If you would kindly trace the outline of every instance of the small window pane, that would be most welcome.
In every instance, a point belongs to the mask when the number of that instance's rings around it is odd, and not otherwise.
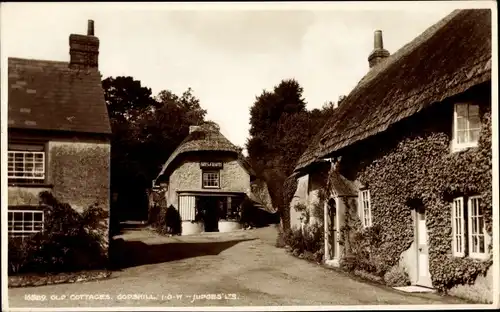
[[[43,213],[35,213],[34,218],[35,221],[42,221],[43,217]]]
[[[484,235],[482,235],[478,237],[479,251],[479,253],[485,253],[485,240]]]
[[[469,110],[468,113],[469,117],[474,116],[479,116],[479,106],[477,105],[468,105]]]
[[[467,128],[467,119],[465,118],[457,118],[456,123],[457,121],[457,129],[458,131],[462,130],[466,130]]]
[[[457,104],[456,107],[457,117],[466,117],[467,115],[467,104]]]
[[[469,124],[468,127],[470,129],[480,129],[481,125],[481,121],[479,116],[471,116],[470,118],[469,116],[468,123]]]
[[[24,213],[24,221],[33,221],[33,215],[35,214],[28,212],[26,213]]]
[[[477,142],[479,139],[479,135],[480,131],[479,129],[475,129],[473,130],[469,130],[469,141],[472,142]]]
[[[466,143],[467,141],[467,131],[457,131],[457,142],[460,143]]]

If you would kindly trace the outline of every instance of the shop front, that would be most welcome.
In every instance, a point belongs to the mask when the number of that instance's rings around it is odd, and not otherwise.
[[[202,232],[230,232],[241,228],[240,221],[241,207],[245,194],[236,193],[196,192],[179,192],[178,199],[179,199],[178,208],[182,222],[183,234],[192,234]]]
[[[251,192],[250,184],[254,178],[254,174],[237,147],[227,140],[213,124],[191,127],[189,135],[167,160],[155,182],[165,184],[165,197],[167,206],[176,208],[182,222],[182,235],[194,234],[204,232],[227,232],[240,229],[241,207],[244,200]]]

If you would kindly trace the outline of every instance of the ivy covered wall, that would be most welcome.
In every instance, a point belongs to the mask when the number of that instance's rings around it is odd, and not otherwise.
[[[451,202],[454,197],[480,195],[485,218],[486,229],[491,238],[492,233],[491,152],[491,104],[488,97],[488,88],[483,86],[465,94],[462,98],[456,98],[411,117],[407,121],[388,131],[383,135],[352,148],[342,155],[341,170],[343,175],[361,183],[370,189],[373,226],[362,230],[355,203],[346,203],[345,223],[341,230],[341,243],[345,246],[344,263],[350,265],[350,260],[355,261],[358,268],[373,274],[381,276],[398,264],[401,254],[409,248],[414,239],[414,231],[412,210],[417,202],[423,204],[426,209],[426,223],[429,240],[429,265],[433,286],[439,290],[445,291],[457,284],[472,284],[480,274],[484,276],[493,261],[481,261],[468,258],[457,258],[452,255]],[[454,153],[450,151],[453,105],[457,100],[465,100],[479,104],[482,126],[478,147]]]

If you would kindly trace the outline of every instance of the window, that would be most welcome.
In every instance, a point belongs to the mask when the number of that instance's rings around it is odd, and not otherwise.
[[[43,230],[44,216],[43,211],[39,210],[8,210],[8,230],[9,236],[14,237],[19,237],[23,238]]]
[[[452,238],[453,244],[452,249],[455,256],[463,257],[465,254],[465,245],[464,222],[464,217],[463,213],[464,211],[463,198],[457,198],[453,200],[452,209],[452,230],[453,240]]]
[[[461,197],[453,199],[452,208],[452,244],[453,255],[459,257],[463,257],[467,255],[473,258],[483,259],[488,257],[487,248],[488,244],[487,240],[488,236],[485,230],[484,216],[480,204],[480,196],[474,196],[467,199]]]
[[[359,206],[360,218],[362,223],[364,227],[369,227],[372,225],[371,206],[370,198],[370,194],[369,190],[364,190],[359,192]]]
[[[453,149],[454,151],[461,150],[467,148],[476,146],[479,138],[480,126],[481,126],[479,112],[479,105],[465,104],[459,103],[461,104],[455,104],[454,120]]]
[[[203,188],[219,188],[220,182],[219,184],[220,176],[219,171],[203,171],[202,178],[202,184]]]
[[[10,144],[8,152],[8,179],[10,183],[43,183],[45,180],[45,174],[46,170],[45,165],[45,154],[43,145],[30,145]]]

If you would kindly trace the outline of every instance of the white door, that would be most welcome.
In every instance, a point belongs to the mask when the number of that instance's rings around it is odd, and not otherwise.
[[[418,272],[418,276],[417,285],[419,285],[432,288],[432,283],[431,276],[429,270],[428,240],[425,212],[424,207],[418,209],[416,214],[417,216],[416,232],[417,238],[417,254]]]
[[[178,210],[182,221],[194,221],[195,219],[195,196],[190,196],[182,195],[180,196],[179,197],[179,208]]]

